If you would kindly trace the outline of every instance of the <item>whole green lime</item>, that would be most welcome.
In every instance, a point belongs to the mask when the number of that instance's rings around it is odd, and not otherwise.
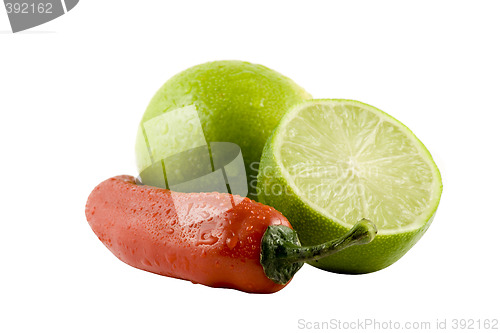
[[[287,110],[294,105],[311,97],[308,93],[290,79],[264,66],[240,61],[215,61],[192,67],[174,76],[165,83],[154,96],[144,114],[138,132],[136,144],[137,165],[140,172],[161,159],[213,142],[229,142],[237,144],[241,149],[246,170],[248,185],[249,197],[255,198],[258,164],[266,141]]]
[[[265,146],[258,176],[258,197],[260,202],[273,206],[286,216],[296,231],[303,245],[316,245],[339,237],[346,232],[358,221],[364,218],[374,222],[378,230],[377,236],[369,244],[352,247],[309,264],[326,270],[343,273],[367,273],[382,269],[397,261],[420,239],[432,222],[441,197],[442,187],[441,175],[428,150],[408,128],[394,118],[372,106],[352,100],[308,100],[294,107],[285,115]]]

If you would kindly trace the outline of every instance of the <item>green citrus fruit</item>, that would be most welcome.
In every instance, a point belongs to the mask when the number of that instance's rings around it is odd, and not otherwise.
[[[339,237],[363,217],[372,220],[378,228],[378,234],[370,244],[350,248],[342,252],[311,263],[315,266],[330,271],[345,273],[365,273],[383,269],[401,258],[421,237],[430,225],[436,211],[442,191],[442,185],[440,173],[427,149],[408,128],[387,114],[371,106],[353,100],[310,100],[297,105],[285,115],[265,146],[258,176],[258,197],[260,201],[276,208],[287,217],[297,232],[303,245],[314,245]]]
[[[256,178],[261,154],[266,141],[286,111],[295,104],[311,97],[310,95],[290,79],[264,66],[240,61],[215,61],[192,67],[174,76],[163,85],[152,99],[142,118],[137,137],[136,146],[137,165],[140,172],[161,159],[213,142],[229,142],[237,144],[241,148],[249,185],[249,196],[255,198]]]

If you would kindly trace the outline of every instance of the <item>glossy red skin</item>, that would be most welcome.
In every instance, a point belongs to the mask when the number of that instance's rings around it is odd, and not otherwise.
[[[273,208],[248,199],[229,194],[211,193],[180,193],[158,188],[136,184],[135,179],[130,176],[117,176],[104,181],[93,190],[88,199],[86,207],[86,216],[91,228],[108,249],[122,261],[134,267],[161,275],[183,279],[213,287],[231,288],[252,293],[272,293],[282,289],[285,285],[277,284],[267,278],[260,263],[260,249],[262,237],[268,226],[279,225],[291,226],[285,217]]]

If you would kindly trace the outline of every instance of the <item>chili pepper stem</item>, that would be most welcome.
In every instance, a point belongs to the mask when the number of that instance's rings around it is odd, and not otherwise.
[[[367,219],[362,219],[355,225],[345,235],[338,239],[321,244],[312,246],[301,246],[296,232],[292,229],[282,226],[269,226],[262,239],[261,252],[261,263],[267,276],[276,283],[286,284],[302,266],[304,262],[316,260],[329,256],[351,246],[356,245],[367,244],[373,240],[377,232],[375,224]]]
[[[313,246],[301,247],[296,248],[292,247],[288,248],[287,255],[283,260],[290,262],[305,262],[320,259],[338,252],[348,247],[355,245],[367,244],[373,240],[377,232],[376,226],[370,221],[366,219],[362,219],[347,233],[339,239],[330,241],[325,243]]]

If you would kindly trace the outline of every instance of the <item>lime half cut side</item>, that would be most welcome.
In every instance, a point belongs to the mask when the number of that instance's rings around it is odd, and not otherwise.
[[[303,245],[314,245],[339,237],[361,219],[366,218],[372,220],[378,228],[378,234],[372,243],[350,249],[310,264],[331,271],[349,273],[364,273],[378,270],[388,266],[400,258],[418,241],[430,224],[436,211],[442,191],[442,185],[440,173],[427,149],[407,127],[387,114],[367,104],[350,100],[310,100],[296,106],[286,114],[265,147],[258,176],[259,200],[274,207],[286,216],[297,231]]]

